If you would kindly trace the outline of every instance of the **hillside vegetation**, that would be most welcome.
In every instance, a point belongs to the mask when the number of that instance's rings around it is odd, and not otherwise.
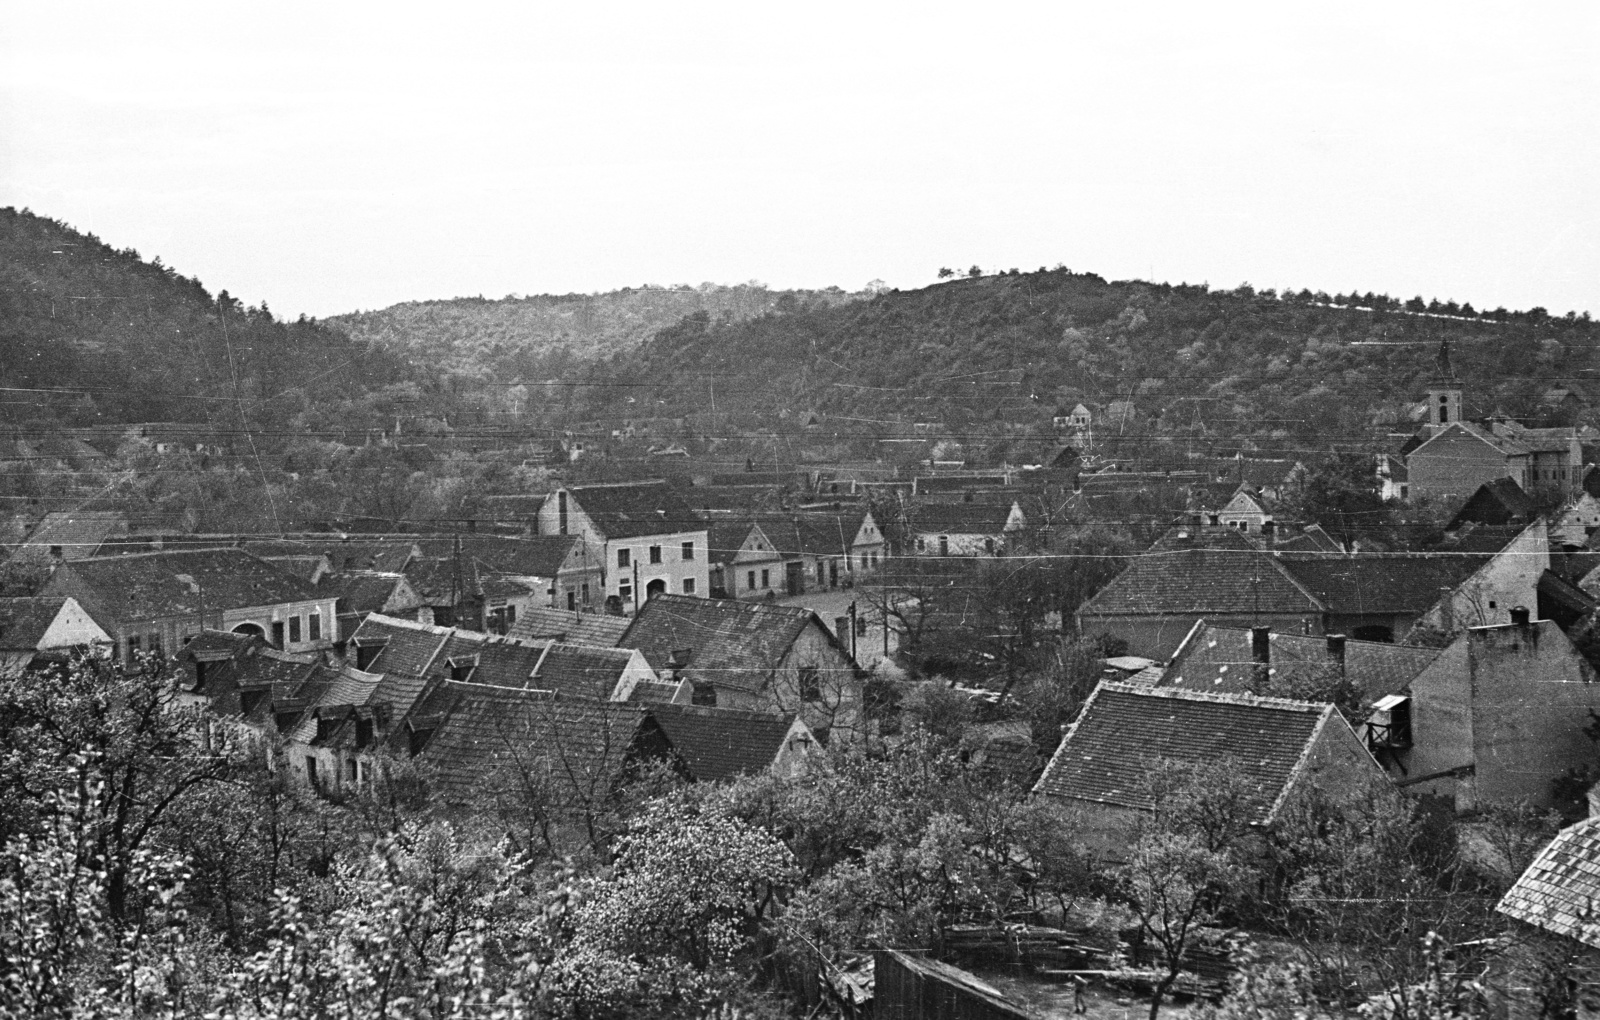
[[[779,409],[816,410],[869,427],[906,419],[944,423],[956,430],[992,423],[1040,423],[1077,401],[1132,400],[1139,429],[1152,436],[1267,436],[1304,442],[1359,441],[1406,417],[1434,369],[1440,341],[1450,340],[1453,364],[1468,385],[1468,413],[1539,417],[1541,395],[1551,382],[1591,376],[1600,331],[1587,315],[1556,317],[1544,311],[1478,313],[1469,305],[1367,294],[1275,293],[1124,281],[1061,270],[970,278],[847,304],[772,312],[744,322],[724,322],[699,312],[658,333],[649,343],[593,365],[586,379],[587,414],[598,419],[646,398],[663,414],[708,410],[714,381],[717,410],[761,416]]]
[[[835,288],[818,291],[774,291],[755,281],[746,284],[627,288],[599,294],[509,296],[499,300],[476,297],[407,302],[379,310],[337,316],[327,320],[359,340],[414,358],[424,358],[437,367],[461,376],[491,376],[519,383],[561,375],[578,362],[629,351],[687,315],[704,314],[710,322],[735,323],[778,311],[837,306],[864,297]]]
[[[14,425],[99,425],[147,420],[236,425],[241,408],[273,402],[274,409],[335,401],[344,394],[397,381],[409,372],[403,360],[313,321],[281,322],[265,306],[246,308],[224,291],[213,297],[199,282],[130,249],[119,250],[54,220],[9,207],[0,211],[0,385],[8,398],[0,405],[0,419]]]

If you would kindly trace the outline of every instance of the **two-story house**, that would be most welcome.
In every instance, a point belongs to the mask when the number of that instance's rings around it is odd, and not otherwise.
[[[336,591],[318,589],[278,570],[252,554],[236,548],[169,551],[87,559],[60,564],[45,585],[41,595],[74,597],[95,622],[115,639],[119,654],[129,659],[143,652],[174,654],[189,637],[209,628],[258,635],[276,648],[297,652],[329,648],[337,636]]]
[[[577,535],[581,540],[586,558],[598,554],[603,601],[625,613],[635,612],[639,604],[655,595],[669,594],[705,597],[709,591],[709,526],[665,481],[594,485],[559,489],[546,498],[537,517],[540,535]]]

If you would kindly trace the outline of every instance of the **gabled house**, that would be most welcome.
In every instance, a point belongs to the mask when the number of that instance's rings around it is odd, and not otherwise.
[[[1315,786],[1332,795],[1360,789],[1368,779],[1381,779],[1382,772],[1360,740],[1332,705],[1233,694],[1227,695],[1101,682],[1087,700],[1035,786],[1035,794],[1081,810],[1092,842],[1110,854],[1126,846],[1130,829],[1154,808],[1148,783],[1151,768],[1160,761],[1192,766],[1227,765],[1248,780],[1257,792],[1262,810],[1254,822],[1267,823],[1278,817],[1286,806]]]
[[[1383,453],[1377,456],[1376,474],[1380,498],[1385,501],[1408,499],[1410,494],[1409,475],[1404,458],[1393,454]]]
[[[1273,521],[1273,514],[1266,509],[1258,495],[1249,486],[1241,485],[1228,502],[1216,513],[1217,523],[1221,526],[1237,530],[1244,534],[1260,534],[1264,532],[1268,523]]]
[[[1586,547],[1590,537],[1600,525],[1600,499],[1585,491],[1572,498],[1555,516],[1550,527],[1550,539],[1553,544],[1568,549],[1581,549]]]
[[[1453,532],[1468,523],[1498,527],[1512,525],[1525,526],[1538,515],[1537,505],[1514,479],[1507,476],[1488,481],[1478,487],[1446,525],[1446,531]]]
[[[784,777],[795,775],[803,766],[805,758],[820,751],[820,746],[800,716],[659,703],[648,705],[649,715],[667,736],[674,758],[688,778],[700,782],[722,782],[767,771]]]
[[[1511,623],[1468,628],[1402,691],[1378,701],[1366,728],[1367,741],[1396,782],[1414,790],[1448,798],[1463,812],[1487,805],[1511,805],[1524,800],[1542,808],[1556,804],[1551,784],[1568,770],[1593,764],[1595,745],[1584,731],[1591,710],[1600,711],[1600,685],[1592,668],[1553,621],[1533,621],[1520,609]]]
[[[1009,503],[962,502],[956,503],[919,503],[908,512],[908,536],[912,554],[920,556],[965,556],[1000,555],[1018,544],[1027,524],[1021,505],[1014,500]]]
[[[704,597],[709,590],[708,526],[675,489],[663,482],[609,484],[559,489],[546,499],[537,517],[540,535],[575,535],[584,543],[586,563],[598,558],[601,568],[601,591],[608,605],[631,614],[643,600],[665,593]]]
[[[848,651],[814,612],[799,607],[668,595],[647,602],[618,643],[622,647],[639,649],[662,680],[690,682],[693,704],[781,714],[799,714],[819,739],[855,740],[864,734],[863,687]]]
[[[414,616],[424,603],[403,573],[364,572],[326,576],[320,583],[335,594],[338,619],[338,642],[347,642],[366,618],[375,613],[393,617]]]
[[[787,594],[784,558],[777,545],[759,522],[746,518],[712,525],[708,534],[711,548],[710,584],[713,597],[759,600]]]
[[[275,647],[290,651],[312,651],[330,647],[336,635],[336,594],[315,588],[275,569],[256,556],[237,548],[158,552],[81,560],[61,564],[47,581],[41,595],[74,597],[102,629],[114,637],[119,655],[130,659],[141,652],[172,654],[191,636],[209,628],[257,634]]]
[[[109,647],[113,638],[87,614],[74,598],[66,597],[35,597],[0,598],[0,677],[18,677],[34,666],[61,659],[77,651],[88,651],[98,647]]]
[[[602,566],[598,551],[589,547],[576,535],[540,535],[512,537],[474,534],[458,536],[462,555],[473,559],[481,575],[515,583],[526,591],[531,598],[516,600],[530,609],[534,605],[575,610],[596,605],[601,584]],[[442,559],[453,557],[456,539],[421,539],[417,542],[424,556]],[[505,628],[496,629],[491,620],[490,630],[504,634]],[[488,615],[493,618],[495,605],[489,604]]]

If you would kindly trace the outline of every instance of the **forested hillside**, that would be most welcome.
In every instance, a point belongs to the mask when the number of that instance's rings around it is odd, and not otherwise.
[[[1294,293],[1121,282],[1060,269],[962,279],[912,292],[890,292],[862,302],[770,313],[746,322],[722,322],[703,312],[688,316],[641,347],[595,364],[587,378],[588,415],[596,417],[648,395],[661,412],[706,410],[714,393],[718,411],[761,415],[782,408],[816,410],[871,423],[910,419],[978,427],[987,422],[1044,422],[1059,407],[1130,399],[1144,428],[1161,435],[1268,436],[1313,441],[1366,436],[1377,427],[1404,419],[1433,368],[1440,341],[1450,339],[1454,365],[1468,385],[1468,413],[1538,417],[1541,395],[1551,382],[1592,376],[1599,330],[1587,315],[1555,317],[1542,310],[1479,313],[1469,305],[1364,294]]]
[[[580,361],[626,352],[686,316],[701,313],[718,323],[740,322],[777,311],[832,307],[864,297],[835,288],[819,291],[774,291],[757,282],[729,286],[671,287],[647,286],[597,294],[509,296],[503,299],[468,298],[407,302],[381,310],[352,313],[327,320],[356,338],[465,376],[490,375],[515,381],[528,381],[562,375]]]
[[[130,249],[119,250],[59,222],[11,207],[0,209],[0,382],[7,399],[0,406],[0,420],[39,427],[154,421],[197,422],[236,427],[240,407],[270,401],[292,408],[399,381],[410,372],[402,359],[312,321],[278,322],[265,306],[246,308],[223,291],[214,298],[199,282]]]

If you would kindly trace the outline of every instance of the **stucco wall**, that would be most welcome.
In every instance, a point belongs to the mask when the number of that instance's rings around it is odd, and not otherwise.
[[[1472,719],[1467,642],[1464,638],[1447,648],[1413,680],[1410,688],[1413,746],[1398,755],[1400,768],[1393,770],[1392,778],[1398,781],[1452,769],[1472,762]],[[1416,793],[1430,792],[1453,797],[1455,784],[1451,779],[1410,788]]]
[[[1537,613],[1537,587],[1540,576],[1550,566],[1548,532],[1543,523],[1535,523],[1527,528],[1460,586],[1452,596],[1421,617],[1416,625],[1451,633],[1470,627],[1509,623],[1511,609],[1521,606]]]
[[[1525,489],[1529,486],[1523,457],[1518,459],[1518,466],[1508,467],[1507,457],[1503,453],[1462,429],[1451,428],[1412,452],[1407,459],[1411,496],[1470,496],[1481,484],[1509,474]]]

